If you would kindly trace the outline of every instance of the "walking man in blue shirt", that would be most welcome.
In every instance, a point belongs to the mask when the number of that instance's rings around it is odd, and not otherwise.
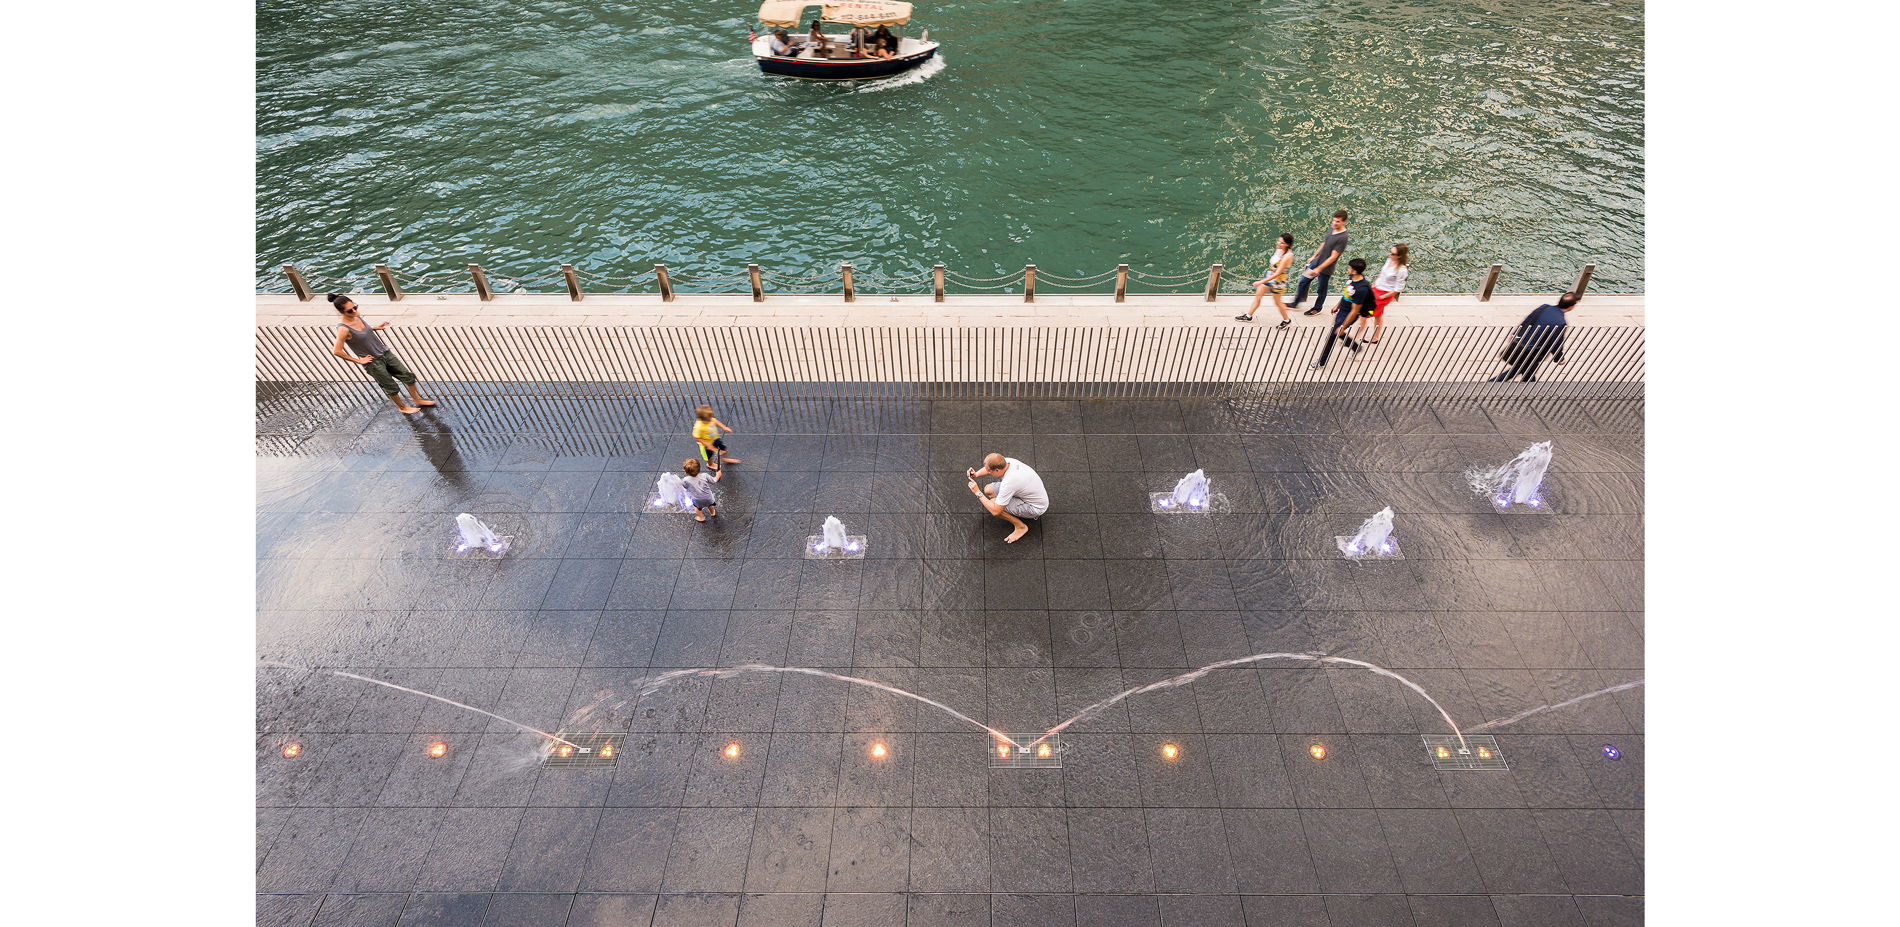
[[[1576,293],[1564,293],[1555,305],[1541,305],[1526,316],[1513,338],[1514,345],[1506,350],[1505,359],[1511,366],[1488,382],[1507,382],[1520,375],[1525,382],[1535,382],[1534,374],[1546,355],[1553,355],[1560,366],[1564,363],[1563,344],[1566,322],[1565,316],[1581,298]]]
[[[1348,214],[1342,209],[1333,214],[1332,231],[1327,234],[1299,278],[1297,289],[1293,298],[1288,305],[1288,309],[1297,309],[1305,298],[1310,284],[1316,279],[1318,284],[1313,308],[1303,314],[1308,316],[1317,315],[1324,309],[1328,292],[1328,287],[1335,263],[1343,253],[1349,239],[1346,229]]]

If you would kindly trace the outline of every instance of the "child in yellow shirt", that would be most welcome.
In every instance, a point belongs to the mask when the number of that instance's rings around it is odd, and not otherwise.
[[[700,447],[701,458],[707,462],[709,469],[716,471],[720,469],[720,463],[739,463],[742,461],[726,456],[727,449],[719,434],[719,430],[723,430],[727,435],[734,432],[715,417],[712,407],[700,404],[695,410],[696,420],[692,433],[695,440]]]

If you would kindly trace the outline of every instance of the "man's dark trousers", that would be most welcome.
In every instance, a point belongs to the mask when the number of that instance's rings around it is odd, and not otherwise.
[[[1317,282],[1314,306],[1323,310],[1326,301],[1331,274],[1330,270],[1318,273],[1317,278],[1308,278],[1304,273],[1298,274],[1299,280],[1294,297],[1290,304],[1290,308],[1297,308],[1304,301],[1310,285]],[[1313,265],[1309,264],[1308,269]]]
[[[1323,365],[1327,362],[1336,340],[1344,341],[1350,347],[1357,349],[1357,343],[1348,335],[1334,335],[1330,330],[1326,345],[1318,359],[1318,363]],[[1333,331],[1345,325],[1353,310],[1353,305],[1348,301],[1342,300],[1340,307],[1336,312],[1333,324]]]

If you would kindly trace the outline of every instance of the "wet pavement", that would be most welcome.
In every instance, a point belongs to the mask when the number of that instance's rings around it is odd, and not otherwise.
[[[259,925],[953,924],[1608,925],[1643,921],[1644,688],[1640,685],[1484,726],[1644,678],[1643,407],[1641,401],[781,400],[720,407],[734,457],[713,523],[637,511],[659,475],[689,455],[690,401],[458,396],[415,418],[345,391],[260,395],[258,437],[257,905]],[[985,731],[920,701],[816,675],[768,673],[689,677],[642,694],[641,680],[677,669],[762,664],[820,669],[913,692],[1004,732],[1044,731],[1111,696],[1224,660],[1277,651],[1371,662],[1419,686],[1465,731],[1494,736],[1509,770],[1435,770],[1420,736],[1451,733],[1434,705],[1399,680],[1347,663],[1267,659],[1125,699],[1063,730],[1061,768],[990,769]],[[1019,544],[970,497],[962,472],[995,450],[1041,472],[1053,506]],[[1555,443],[1544,514],[1500,514],[1465,484],[1465,470],[1495,466],[1544,439]],[[626,732],[624,755],[606,767],[542,768],[539,736],[521,728]],[[1333,543],[1391,505],[1403,560],[1347,562]],[[1201,467],[1220,497],[1215,515],[1151,515],[1147,498]],[[471,512],[515,541],[501,560],[449,559],[456,513]],[[806,560],[801,546],[829,514],[869,540],[865,560]],[[468,709],[332,671],[434,694]]]

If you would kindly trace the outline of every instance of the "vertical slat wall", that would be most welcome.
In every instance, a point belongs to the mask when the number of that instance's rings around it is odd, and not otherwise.
[[[1269,384],[1280,394],[1466,395],[1505,366],[1496,357],[1516,326],[1393,326],[1358,354],[1338,345],[1325,369],[1308,369],[1323,347],[1324,329],[1159,327],[909,328],[531,326],[403,326],[381,334],[426,384],[441,395],[499,395],[578,398],[771,399],[826,398],[1229,398],[1256,394]],[[1567,327],[1564,365],[1548,357],[1538,371],[1538,384],[1510,386],[1517,391],[1608,398],[1639,396],[1643,384],[1645,339],[1642,327]],[[333,357],[329,327],[258,327],[255,366],[259,384],[359,383],[374,396],[375,386],[359,366]]]

